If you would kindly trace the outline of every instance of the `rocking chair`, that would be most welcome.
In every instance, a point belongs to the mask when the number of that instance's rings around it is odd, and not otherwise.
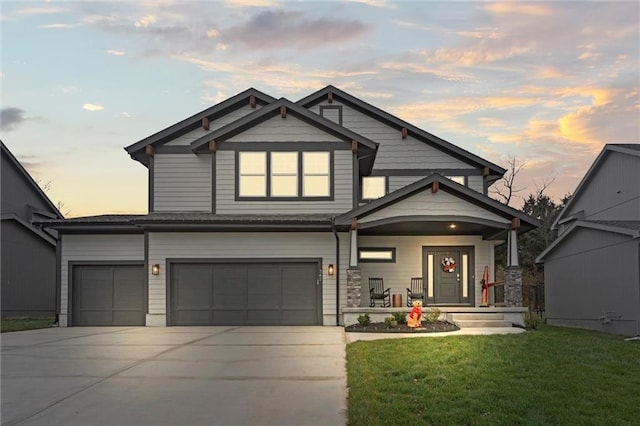
[[[412,308],[413,304],[413,300],[421,300],[424,307],[426,303],[425,297],[426,293],[425,289],[423,285],[423,279],[420,277],[412,277],[411,280],[410,288],[407,288],[407,306]]]
[[[369,278],[370,303],[370,307],[375,307],[376,300],[382,300],[382,307],[390,307],[391,305],[390,288],[384,289],[383,278]]]

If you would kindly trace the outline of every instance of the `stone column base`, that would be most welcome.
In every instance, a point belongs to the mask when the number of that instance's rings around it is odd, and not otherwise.
[[[361,302],[361,272],[359,268],[355,267],[351,267],[347,269],[347,307],[359,307]]]
[[[521,307],[523,302],[522,293],[522,269],[518,266],[509,266],[505,269],[504,300],[505,306],[510,307]]]

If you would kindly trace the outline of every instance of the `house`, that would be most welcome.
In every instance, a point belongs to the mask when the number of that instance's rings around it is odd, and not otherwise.
[[[34,221],[45,219],[62,219],[62,215],[20,163],[9,150],[1,141],[1,219],[0,223],[1,257],[1,317],[31,317],[54,316],[56,312],[56,246],[57,232],[50,230],[43,230],[34,225]]]
[[[149,170],[149,214],[132,216],[108,215],[45,222],[60,233],[61,325],[214,325],[243,324],[334,325],[344,323],[343,314],[369,306],[368,278],[381,276],[392,293],[405,293],[411,277],[424,277],[428,304],[474,310],[480,305],[483,267],[489,265],[493,276],[494,246],[508,238],[515,248],[518,234],[535,228],[537,221],[488,197],[487,188],[505,173],[504,169],[377,108],[331,85],[295,102],[250,89],[127,147],[127,154]],[[452,273],[443,274],[440,261],[451,256],[459,265]],[[521,317],[522,307],[511,310]]]
[[[558,231],[558,237],[536,260],[544,263],[546,310],[547,322],[551,324],[591,329],[625,335],[640,335],[640,144],[606,144],[578,186],[574,194],[551,226]]]

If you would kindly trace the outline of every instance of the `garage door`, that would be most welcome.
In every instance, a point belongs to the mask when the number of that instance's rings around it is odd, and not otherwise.
[[[209,263],[173,264],[171,276],[171,324],[176,325],[313,325],[320,324],[319,308],[320,294],[320,287],[317,283],[318,263],[265,263]]]
[[[73,325],[82,326],[104,326],[145,325],[145,271],[143,265],[101,265],[99,266],[74,266],[73,271]]]

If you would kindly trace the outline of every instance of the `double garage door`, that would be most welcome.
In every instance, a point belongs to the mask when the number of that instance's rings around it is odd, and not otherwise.
[[[170,318],[168,322],[172,325],[312,325],[321,324],[319,303],[320,299],[320,286],[318,282],[318,263],[290,262],[227,262],[223,263],[176,263],[171,265],[171,281],[169,299]]]

